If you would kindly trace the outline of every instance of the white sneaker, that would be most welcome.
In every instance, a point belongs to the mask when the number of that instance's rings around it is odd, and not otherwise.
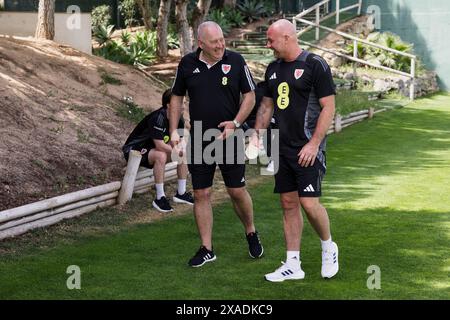
[[[304,271],[302,270],[300,265],[298,268],[295,268],[283,262],[282,261],[282,266],[280,267],[272,273],[267,274],[265,275],[265,279],[272,282],[282,282],[285,280],[297,280],[304,279],[305,275]]]
[[[327,251],[322,251],[322,263],[321,274],[323,278],[331,278],[336,275],[339,269],[338,256],[338,247],[336,243],[332,242],[331,250]]]
[[[266,169],[268,172],[274,173],[274,162],[272,159],[267,166]]]

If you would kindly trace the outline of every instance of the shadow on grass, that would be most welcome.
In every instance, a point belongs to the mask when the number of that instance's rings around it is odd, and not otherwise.
[[[328,173],[325,181],[327,185],[326,196],[338,198],[342,201],[361,199],[370,195],[373,189],[361,187],[365,183],[373,183],[378,176],[393,176],[397,174],[419,172],[424,169],[437,167],[447,171],[450,166],[450,161],[434,154],[438,152],[444,152],[450,148],[450,113],[437,110],[423,110],[416,108],[405,108],[375,115],[376,119],[372,121],[367,121],[346,129],[341,133],[330,136],[328,152]]]

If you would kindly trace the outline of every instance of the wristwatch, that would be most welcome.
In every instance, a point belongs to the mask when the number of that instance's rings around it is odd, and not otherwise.
[[[235,128],[239,128],[241,126],[241,122],[240,124],[235,118],[233,121],[233,123],[235,126]]]

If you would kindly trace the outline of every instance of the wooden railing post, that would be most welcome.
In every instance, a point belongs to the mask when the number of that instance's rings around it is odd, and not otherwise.
[[[318,26],[320,23],[320,7],[319,5],[316,9],[316,19],[315,23],[317,24],[316,31],[316,40],[318,41],[320,38],[320,28]]]
[[[336,0],[336,24],[337,26],[340,22],[340,0]]]
[[[362,15],[361,14],[362,8],[362,0],[359,0],[358,14],[357,12],[358,16]]]
[[[119,194],[118,199],[118,204],[121,205],[125,203],[130,200],[131,200],[137,173],[140,163],[142,156],[139,151],[131,150],[129,156],[126,170]]]
[[[368,111],[368,118],[371,119],[373,118],[374,114],[374,108],[372,107],[370,107]]]
[[[336,114],[335,116],[335,120],[334,131],[337,133],[341,131],[342,129],[342,116],[340,114]]]
[[[410,92],[410,100],[414,100],[415,96],[415,86],[414,82],[415,78],[415,59],[411,59],[411,75]]]
[[[356,60],[358,57],[358,41],[356,40],[354,40],[354,45],[353,56]],[[357,64],[355,61],[353,64],[353,79],[356,79],[357,71]]]

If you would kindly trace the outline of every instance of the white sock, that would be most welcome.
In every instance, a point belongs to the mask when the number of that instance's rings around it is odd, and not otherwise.
[[[164,183],[158,183],[160,184],[155,184],[156,192],[156,198],[157,200],[161,199],[161,197],[165,196],[164,189]]]
[[[325,241],[321,240],[322,251],[329,251],[331,249],[332,243],[332,239],[330,235],[330,239],[329,239]]]
[[[300,267],[300,251],[287,251],[287,256],[286,263],[293,267],[298,268]]]
[[[186,179],[178,179],[178,193],[179,195],[183,195],[186,191]]]

